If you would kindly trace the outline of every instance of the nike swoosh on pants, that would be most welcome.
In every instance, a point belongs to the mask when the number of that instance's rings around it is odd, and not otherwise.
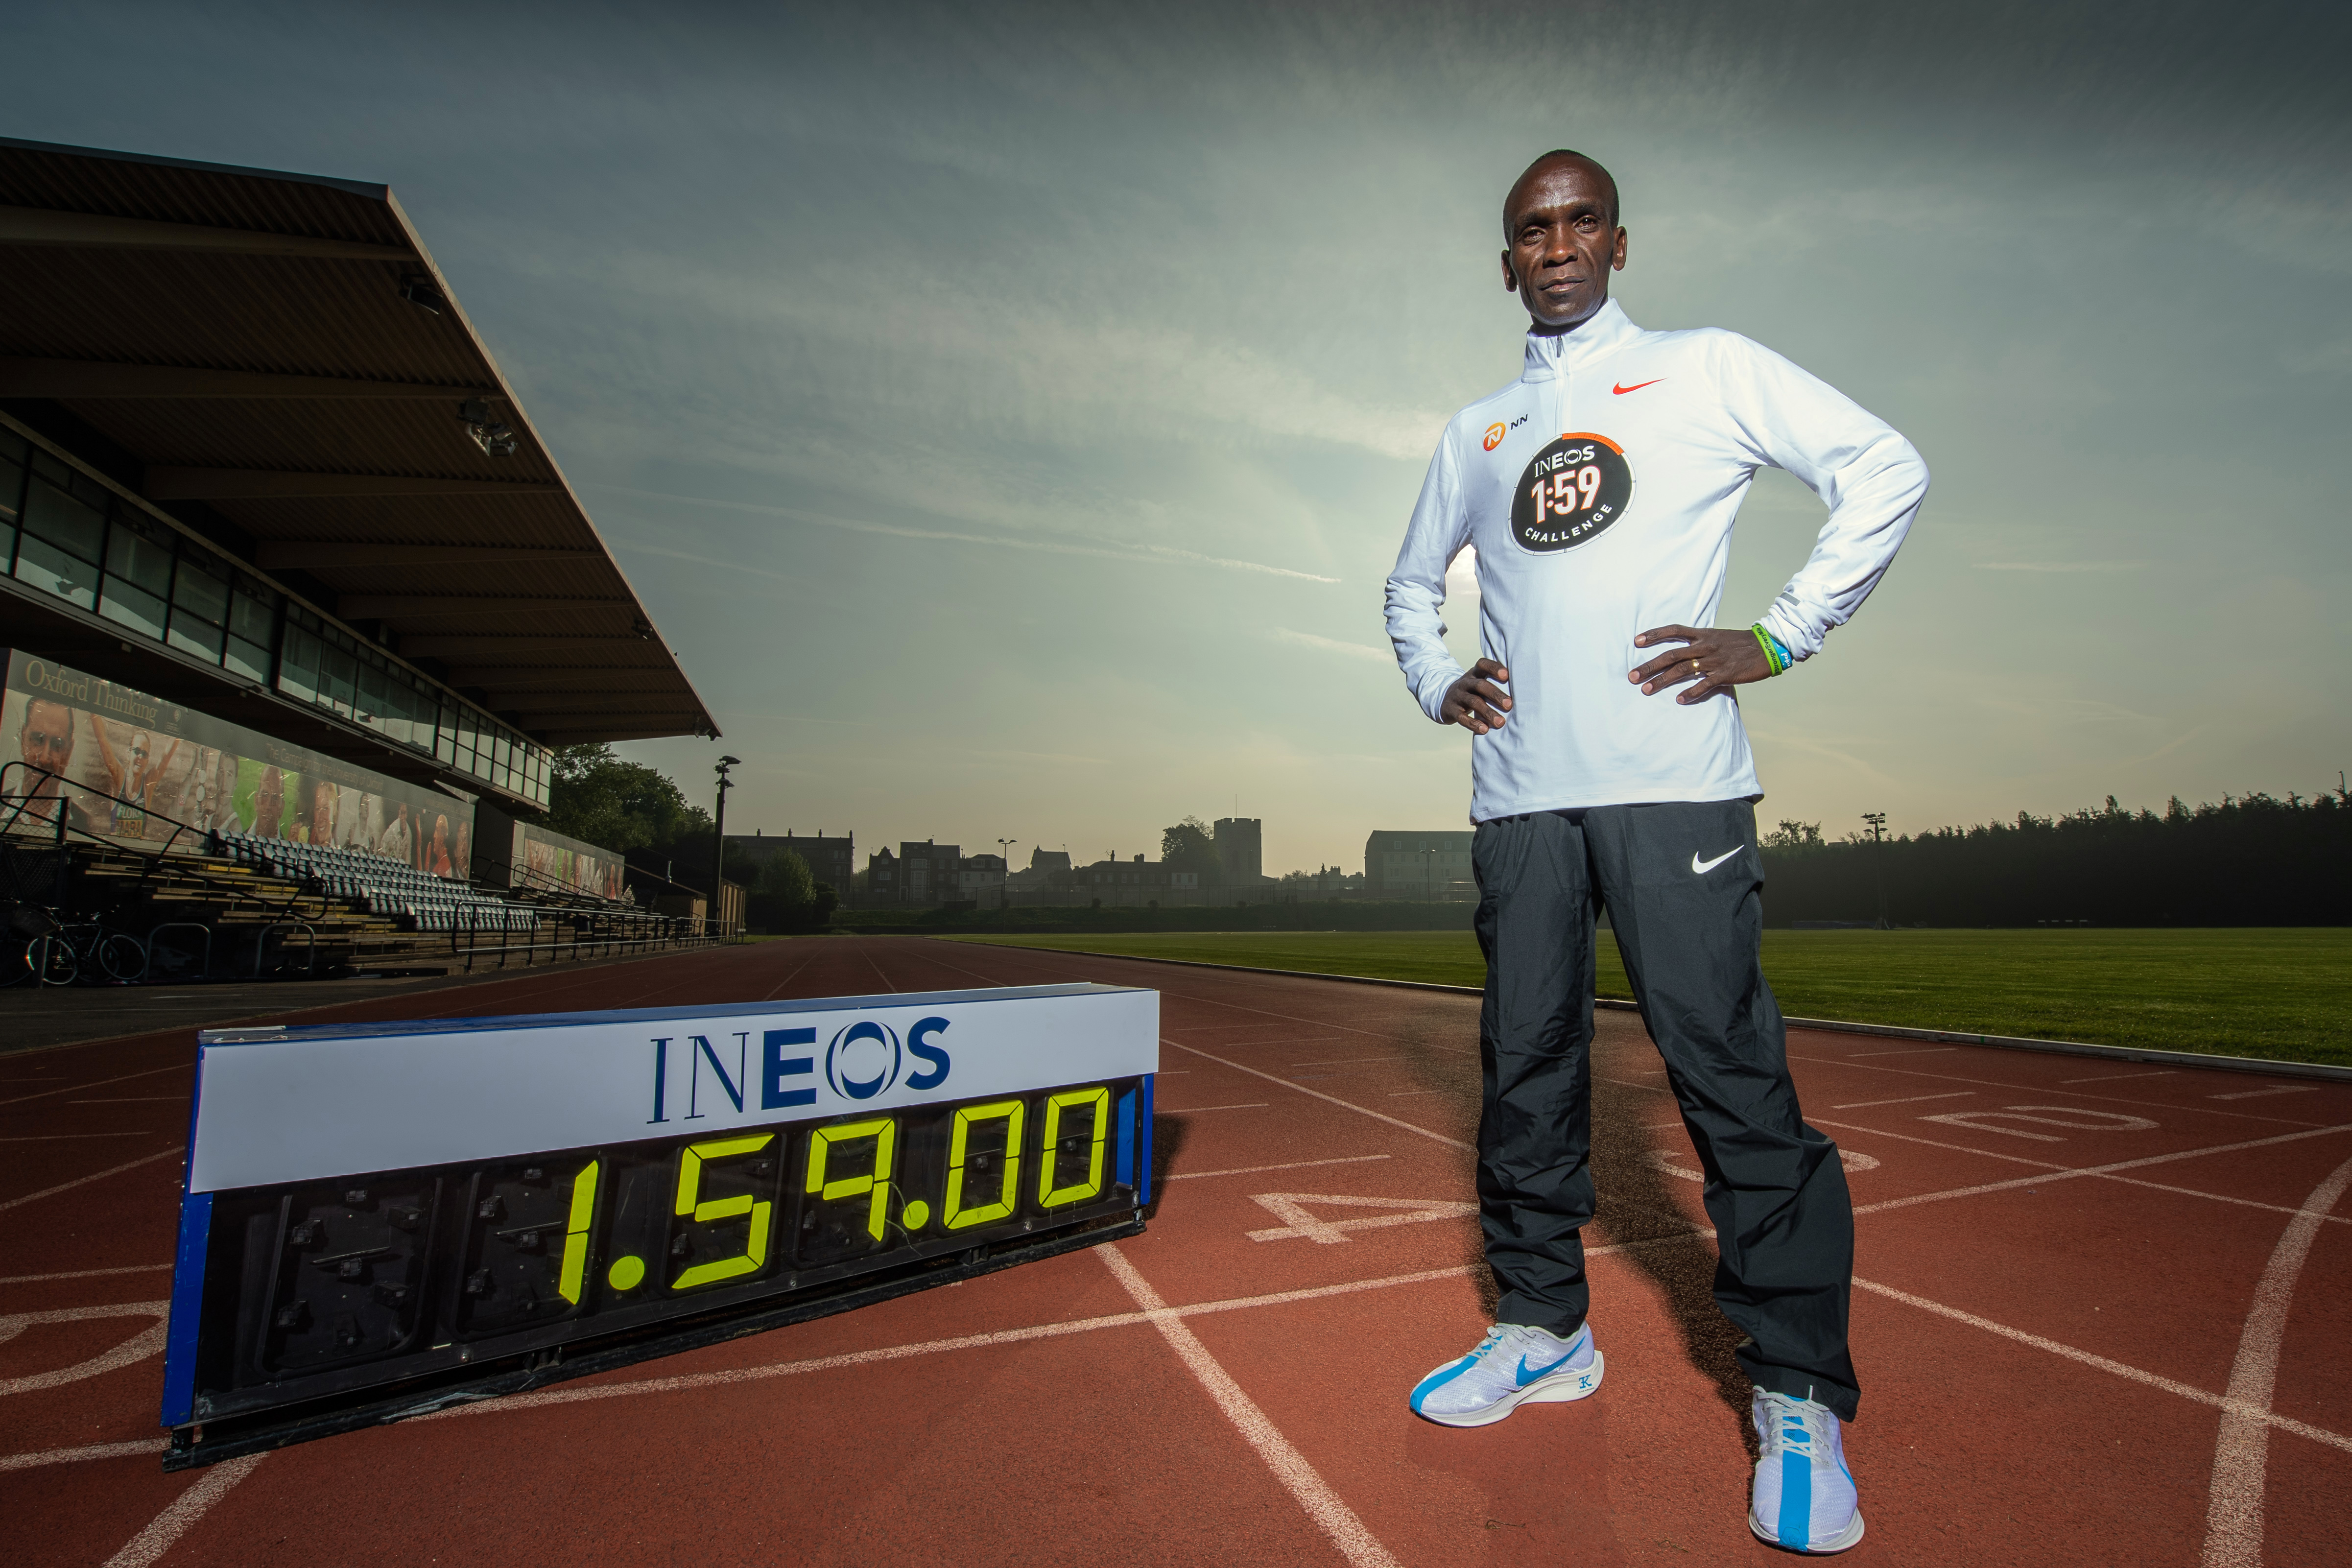
[[[1737,846],[1734,850],[1727,852],[1712,859],[1702,862],[1695,850],[1692,860],[1692,869],[1694,873],[1703,875],[1737,855],[1739,849]]]

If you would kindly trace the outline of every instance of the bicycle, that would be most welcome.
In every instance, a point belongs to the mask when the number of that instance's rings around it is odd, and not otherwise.
[[[148,963],[148,950],[138,939],[125,932],[108,930],[101,921],[62,923],[52,921],[51,929],[28,939],[17,979],[31,977],[37,985],[68,986],[81,982],[86,967],[112,984],[135,984],[143,978]]]

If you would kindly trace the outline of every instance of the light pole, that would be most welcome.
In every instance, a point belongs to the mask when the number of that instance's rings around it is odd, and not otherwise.
[[[730,767],[740,764],[740,759],[724,754],[714,769],[718,776],[715,824],[714,864],[711,912],[714,918],[723,912],[724,811],[727,792],[733,786],[730,774]]]
[[[1011,845],[1018,840],[1009,838],[1000,838],[995,841],[1000,844],[1002,866],[1000,876],[1000,908],[1006,915],[1006,925],[1010,927],[1009,886],[1010,865],[1009,849]]]
[[[1863,819],[1870,826],[1874,847],[1872,857],[1877,897],[1877,924],[1880,929],[1888,929],[1883,861],[1886,814],[1883,812],[1863,813]]]

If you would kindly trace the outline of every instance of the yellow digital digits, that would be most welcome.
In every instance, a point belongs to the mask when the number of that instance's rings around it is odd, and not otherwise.
[[[870,1194],[867,1231],[877,1243],[884,1237],[886,1211],[892,1176],[897,1129],[896,1119],[885,1117],[856,1123],[816,1128],[812,1135],[804,1191],[829,1202]],[[828,1169],[832,1149],[837,1144],[869,1136],[877,1139],[871,1174],[828,1180]]]
[[[1039,1190],[1039,1206],[1048,1209],[1093,1199],[1102,1190],[1107,1136],[1110,1124],[1108,1087],[1055,1093],[1047,1101],[1043,1128]],[[1082,1106],[1092,1107],[1092,1135],[1087,1174],[1085,1183],[1055,1187],[1057,1144],[1063,1110]]]
[[[765,1265],[772,1204],[746,1194],[708,1202],[698,1201],[702,1168],[706,1162],[756,1152],[775,1141],[772,1132],[695,1143],[681,1151],[675,1214],[701,1224],[749,1215],[751,1222],[745,1253],[688,1267],[669,1287],[676,1291],[753,1272]]]
[[[942,1215],[944,1226],[951,1231],[1010,1217],[1016,1205],[1024,1103],[1018,1099],[960,1108],[953,1116],[946,1193]],[[1007,1121],[1002,1181],[996,1200],[982,1206],[964,1207],[965,1163],[971,1130],[978,1123],[1000,1120]]]
[[[592,1160],[576,1176],[572,1188],[566,1233],[559,1280],[559,1291],[564,1300],[576,1306],[581,1300],[595,1204],[599,1163]]]

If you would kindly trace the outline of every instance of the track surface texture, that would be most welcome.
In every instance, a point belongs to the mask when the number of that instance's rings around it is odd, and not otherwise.
[[[1478,1084],[1475,998],[897,938],[775,942],[340,1005],[287,1021],[431,1016],[856,994],[1095,979],[1163,993],[1158,1205],[1144,1237],[522,1396],[168,1476],[160,1468],[161,1331],[194,1049],[189,1030],[0,1057],[0,1556],[46,1564],[1024,1563],[1724,1563],[1772,1558],[1745,1530],[1748,1391],[1707,1291],[1713,1261],[1692,1153],[1638,1018],[1603,1014],[1596,1050],[1595,1327],[1609,1369],[1598,1394],[1466,1432],[1422,1424],[1403,1405],[1412,1382],[1477,1341],[1492,1298],[1469,1205]],[[2352,1087],[1800,1031],[1789,1043],[1805,1110],[1845,1151],[1860,1222],[1853,1340],[1865,1393],[1847,1443],[1869,1526],[1853,1563],[2286,1564],[2352,1562]]]

